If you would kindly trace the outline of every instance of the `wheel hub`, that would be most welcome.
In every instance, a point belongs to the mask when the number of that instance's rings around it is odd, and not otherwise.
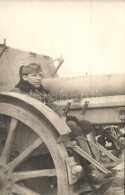
[[[0,163],[0,194],[4,195],[8,195],[11,191],[13,182],[12,181],[12,177],[10,172],[6,166]]]

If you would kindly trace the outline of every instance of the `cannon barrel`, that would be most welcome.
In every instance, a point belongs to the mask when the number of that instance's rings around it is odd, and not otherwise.
[[[121,74],[107,75],[99,75],[87,76],[73,77],[67,78],[65,77],[61,78],[57,78],[43,79],[43,83],[44,87],[48,89],[50,93],[56,95],[57,97],[57,99],[63,98],[64,99],[69,99],[81,97],[95,97],[108,96],[121,95],[125,95],[125,73]]]

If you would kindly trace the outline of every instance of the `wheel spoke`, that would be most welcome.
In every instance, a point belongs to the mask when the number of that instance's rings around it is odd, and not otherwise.
[[[24,186],[21,186],[17,184],[14,184],[12,191],[12,193],[16,193],[20,195],[41,195],[39,194]]]
[[[17,119],[13,118],[12,117],[10,124],[10,126],[8,130],[8,134],[6,142],[2,153],[0,158],[1,162],[3,162],[5,164],[9,162],[11,154],[12,147],[14,143],[15,137],[17,132],[16,129],[18,121]]]
[[[13,176],[14,180],[13,178],[14,182],[15,182],[26,179],[36,178],[41,177],[46,177],[44,176],[49,177],[57,176],[56,175],[56,170],[54,169],[48,169],[44,170],[39,170],[31,171],[17,172],[13,173]]]
[[[13,170],[27,159],[39,146],[44,143],[41,138],[37,138],[34,142],[25,149],[18,157],[8,164],[8,166],[13,172]]]

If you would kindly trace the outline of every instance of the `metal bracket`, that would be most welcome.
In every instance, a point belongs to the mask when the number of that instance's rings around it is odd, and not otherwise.
[[[77,178],[75,174],[74,176],[72,173],[72,169],[74,165],[75,167],[76,163],[73,157],[70,157],[66,159],[67,172],[68,174],[69,184],[71,185],[77,182]]]
[[[106,149],[101,145],[98,143],[99,150],[111,159],[115,162],[117,162],[119,164],[121,161],[114,155]]]
[[[6,40],[4,38],[4,44],[2,44],[3,46],[3,48],[0,54],[0,59],[1,57],[4,52],[6,48]]]
[[[97,145],[95,144],[91,141],[87,139],[86,140],[91,143],[94,147],[96,147],[103,153],[108,157],[114,161],[115,162],[120,163],[121,161],[114,155],[106,149],[101,145],[98,143]]]
[[[109,171],[98,162],[94,159],[88,154],[84,151],[78,146],[76,145],[77,146],[72,146],[72,149],[84,158],[86,159],[101,171],[105,174],[112,173]]]
[[[61,56],[60,58],[57,58],[51,61],[53,62],[50,63],[54,63],[56,60],[58,63],[58,64],[53,73],[51,73],[52,78],[57,72],[60,67],[64,61],[64,58],[63,60]]]

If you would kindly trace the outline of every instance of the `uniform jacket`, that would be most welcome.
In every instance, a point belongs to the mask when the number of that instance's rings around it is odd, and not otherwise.
[[[55,104],[54,105],[55,98],[54,98],[50,95],[48,90],[44,89],[44,87],[42,85],[38,88],[37,89],[28,82],[22,79],[21,79],[17,85],[16,85],[14,89],[11,90],[11,92],[14,92],[23,94],[28,95],[40,101],[45,104],[58,114],[60,116],[61,116],[63,111]]]

